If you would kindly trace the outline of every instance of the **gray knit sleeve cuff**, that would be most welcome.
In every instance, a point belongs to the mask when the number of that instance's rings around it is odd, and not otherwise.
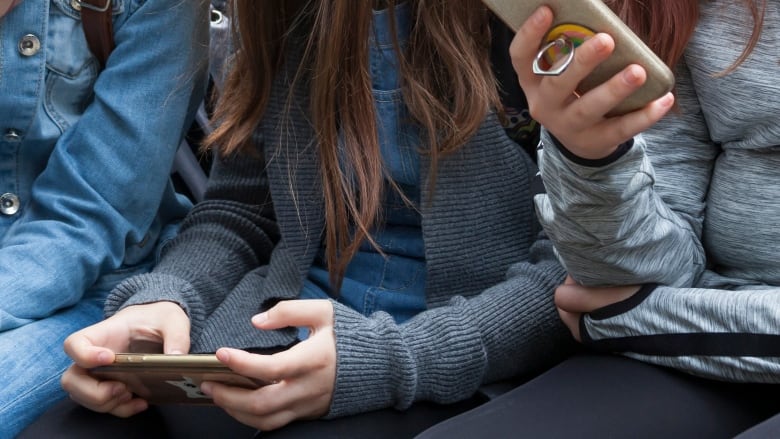
[[[205,311],[201,301],[192,286],[186,281],[178,277],[166,274],[152,273],[147,273],[131,277],[120,283],[108,296],[104,305],[104,312],[106,317],[110,317],[120,310],[126,307],[163,301],[169,301],[179,304],[190,318],[194,330],[199,330],[205,319]]]
[[[337,358],[336,380],[330,410],[325,418],[334,418],[394,406],[401,408],[407,408],[414,401],[408,395],[414,395],[415,376],[410,373],[405,373],[409,368],[397,367],[393,359],[400,357],[409,362],[413,361],[411,356],[400,343],[400,334],[397,326],[390,315],[379,312],[368,318],[345,306],[333,301],[334,311]],[[401,401],[403,394],[408,396]]]
[[[458,401],[471,396],[482,382],[485,375],[486,357],[480,334],[476,326],[468,323],[467,300],[456,296],[447,306],[431,309],[400,325],[388,314],[381,311],[365,317],[341,304],[334,303],[337,356],[336,380],[331,408],[327,417],[331,418],[391,407],[402,411],[418,400],[426,400],[444,404]],[[452,312],[461,308],[464,312]]]

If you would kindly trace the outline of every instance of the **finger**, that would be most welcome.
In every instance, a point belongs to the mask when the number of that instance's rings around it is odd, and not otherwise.
[[[579,328],[579,324],[581,317],[581,313],[572,313],[564,310],[558,307],[559,316],[563,322],[567,327],[575,340],[579,342],[581,341],[580,333]]]
[[[561,285],[556,289],[555,296],[555,305],[566,311],[578,313],[587,313],[621,301],[629,298],[638,291],[638,286],[607,287],[603,288],[593,287],[585,287],[578,285]]]
[[[114,360],[114,352],[107,348],[95,345],[91,337],[89,332],[92,327],[72,334],[65,339],[63,346],[67,355],[73,359],[75,363],[84,368],[89,368],[112,363]]]
[[[552,10],[546,6],[542,6],[533,13],[518,30],[510,45],[510,55],[513,66],[518,76],[520,83],[525,87],[538,82],[542,79],[532,72],[532,63],[539,49],[540,43],[548,30],[552,24],[553,16]]]
[[[559,309],[570,312],[588,312],[592,310],[589,307],[592,301],[590,295],[591,291],[578,285],[561,285],[555,290],[554,302]]]
[[[284,411],[265,417],[259,418],[253,415],[245,413],[226,410],[227,413],[240,422],[262,431],[271,431],[282,427],[296,419],[294,413],[290,411]]]
[[[311,371],[327,367],[330,363],[335,363],[335,352],[333,356],[316,351],[312,347],[317,341],[311,338],[284,351],[269,355],[251,354],[241,350],[226,348],[219,349],[216,354],[218,359],[232,370],[239,374],[266,382],[276,382],[303,375]]]
[[[114,381],[102,381],[93,377],[84,369],[74,365],[69,368],[63,375],[61,379],[61,384],[63,388],[75,402],[93,411],[104,413],[111,413],[123,417],[130,416],[146,409],[148,403],[139,399],[134,399],[132,394],[123,383]]]
[[[573,105],[572,109],[577,117],[591,116],[595,115],[602,117],[613,109],[644,84],[647,76],[645,69],[638,65],[631,64],[608,80],[581,96]],[[619,133],[621,137],[627,135],[626,140],[640,131],[633,132],[633,128],[628,129],[630,130]],[[611,144],[621,144],[625,139],[609,139]]]
[[[577,285],[577,282],[569,275],[567,275],[564,281],[564,285]]]
[[[211,395],[215,404],[224,409],[232,416],[243,423],[254,426],[262,430],[268,430],[278,428],[298,418],[315,418],[321,416],[325,413],[315,413],[311,411],[311,407],[329,406],[330,401],[329,397],[324,401],[314,401],[317,397],[312,395],[305,385],[283,383],[267,386],[253,391],[229,386],[219,383],[204,383],[201,388],[206,393]]]
[[[252,321],[255,326],[261,329],[277,329],[292,326],[301,326],[314,328],[318,326],[331,325],[333,321],[333,307],[329,300],[316,300],[298,300],[282,301],[267,311],[253,317]]]
[[[122,418],[128,418],[133,416],[144,411],[149,407],[148,403],[144,400],[140,398],[134,398],[124,403],[120,403],[112,409],[107,412],[113,415]]]
[[[165,320],[161,329],[163,336],[163,352],[166,354],[184,354],[190,351],[190,323],[189,319],[180,307],[181,313],[174,314],[175,317]]]
[[[127,331],[131,334],[127,337],[132,340],[162,344],[164,354],[183,354],[189,351],[190,340],[189,336],[190,328],[190,322],[188,316],[178,303],[167,301],[161,301],[152,303],[132,306],[122,310],[109,320],[121,317],[120,323],[128,327]]]
[[[249,389],[227,385],[227,384],[216,382],[203,382],[200,387],[202,392],[210,396],[213,400],[214,404],[226,410],[229,410],[235,413],[250,413],[255,416],[265,416],[284,409],[288,406],[291,396],[288,392],[275,392],[273,387],[280,387],[284,385],[280,384],[269,384],[258,389]]]
[[[87,370],[75,365],[71,365],[62,376],[60,380],[62,388],[79,402],[88,402],[90,407],[101,405],[122,394],[127,392],[127,388],[123,383],[114,381],[101,381],[90,375]]]
[[[573,59],[570,65],[561,75],[548,77],[542,84],[544,94],[555,100],[564,100],[574,94],[579,85],[598,65],[609,57],[614,49],[614,40],[608,34],[600,33],[592,37],[575,49]],[[591,120],[594,114],[599,114],[592,111],[577,115]]]
[[[643,108],[625,115],[619,118],[610,118],[601,123],[609,130],[605,132],[613,132],[617,135],[615,144],[619,144],[648,129],[664,117],[673,106],[675,99],[673,94],[670,92],[651,102]]]
[[[260,417],[247,412],[237,411],[229,409],[224,409],[228,414],[243,424],[248,425],[261,431],[271,431],[283,427],[298,418],[292,410],[284,410],[265,416]]]

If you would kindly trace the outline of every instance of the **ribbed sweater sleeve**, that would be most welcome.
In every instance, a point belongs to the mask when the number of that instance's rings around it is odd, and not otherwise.
[[[509,269],[506,280],[471,298],[456,296],[446,304],[423,312],[404,324],[396,324],[388,314],[380,312],[367,318],[342,305],[334,303],[338,362],[336,385],[329,417],[337,417],[386,407],[407,408],[416,400],[427,400],[442,403],[451,403],[471,396],[481,384],[519,374],[536,372],[562,358],[571,346],[568,332],[559,320],[552,300],[554,288],[563,281],[564,271],[555,259],[549,241],[541,240],[534,247],[529,261],[516,264]]]
[[[274,247],[279,238],[265,176],[262,157],[245,153],[239,157],[216,158],[211,174],[205,201],[196,205],[183,223],[179,234],[163,251],[162,260],[152,273],[133,277],[120,284],[108,298],[105,308],[108,316],[127,306],[165,300],[179,303],[190,316],[194,338],[200,333],[206,319],[250,271],[267,263]],[[258,307],[263,298],[257,297]]]

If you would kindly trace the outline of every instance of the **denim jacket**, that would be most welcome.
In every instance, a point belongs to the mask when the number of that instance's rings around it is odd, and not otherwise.
[[[186,198],[174,192],[169,176],[175,152],[205,92],[208,42],[208,6],[201,0],[112,0],[115,47],[103,71],[87,46],[80,19],[78,0],[25,0],[0,21],[0,330],[7,330],[47,316],[78,301],[87,289],[105,276],[113,276],[152,259],[165,226],[183,217],[190,205]]]

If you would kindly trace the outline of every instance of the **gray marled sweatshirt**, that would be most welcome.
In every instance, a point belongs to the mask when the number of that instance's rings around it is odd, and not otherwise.
[[[471,396],[483,383],[538,370],[559,359],[568,346],[568,333],[558,318],[552,299],[554,289],[565,275],[548,241],[536,241],[541,229],[536,219],[529,185],[537,170],[528,155],[507,137],[495,116],[489,116],[477,134],[463,148],[440,161],[434,198],[422,202],[422,225],[426,256],[428,309],[400,326],[385,312],[364,316],[334,301],[337,368],[335,391],[328,416],[333,417],[387,407],[406,408],[416,400],[451,402]],[[163,300],[179,303],[192,319],[192,351],[213,351],[221,346],[248,347],[285,345],[291,341],[296,331],[260,331],[252,327],[249,318],[270,300],[296,298],[320,244],[324,223],[318,160],[308,109],[308,87],[302,80],[288,103],[289,82],[297,62],[292,59],[276,79],[266,118],[257,133],[257,152],[215,162],[205,201],[197,205],[186,219],[178,237],[165,249],[162,261],[153,273],[128,279],[112,293],[105,308],[108,315],[125,306]],[[422,194],[428,194],[427,163],[423,160]],[[284,117],[286,104],[292,103],[289,117]]]
[[[546,132],[539,162],[548,195],[536,198],[539,216],[572,277],[585,284],[647,284],[636,297],[587,315],[581,323],[585,340],[594,346],[709,377],[738,381],[780,382],[780,149],[780,1],[770,0],[761,40],[749,59],[732,74],[718,78],[712,76],[728,67],[741,53],[752,24],[739,2],[702,2],[702,18],[677,70],[676,98],[682,113],[667,115],[660,123],[636,138],[632,147],[601,162],[586,162],[555,146]]]

